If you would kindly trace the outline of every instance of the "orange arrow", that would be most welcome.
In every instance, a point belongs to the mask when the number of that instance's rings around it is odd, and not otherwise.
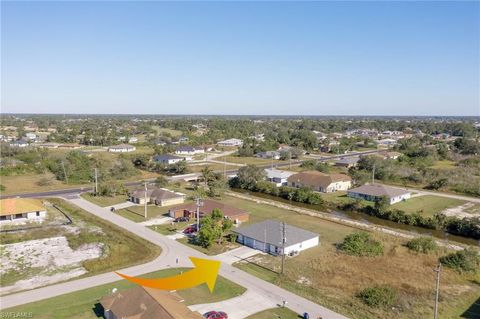
[[[130,277],[117,272],[114,272],[118,275],[129,281],[146,287],[167,290],[180,290],[195,287],[203,283],[206,283],[211,293],[213,292],[220,266],[220,261],[189,257],[192,262],[195,266],[194,268],[182,274],[171,277],[163,278],[157,278],[151,279],[135,277]]]

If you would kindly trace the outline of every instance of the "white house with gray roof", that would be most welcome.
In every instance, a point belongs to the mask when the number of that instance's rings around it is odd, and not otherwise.
[[[352,189],[348,190],[347,195],[352,198],[363,199],[369,201],[377,201],[384,197],[388,198],[391,205],[402,201],[407,200],[411,197],[411,192],[407,190],[389,186],[378,184],[366,184],[359,187]]]
[[[249,247],[256,249],[275,255],[281,255],[283,250],[286,255],[294,255],[306,249],[314,247],[319,245],[319,235],[315,233],[293,226],[285,224],[285,245],[284,250],[282,249],[283,245],[282,240],[283,226],[281,222],[274,220],[266,220],[259,223],[241,227],[233,230],[237,235],[237,242]]]
[[[277,187],[283,186],[288,184],[288,177],[289,177],[295,173],[292,172],[275,169],[265,169],[265,171],[267,175],[266,179],[270,182],[274,183]]]

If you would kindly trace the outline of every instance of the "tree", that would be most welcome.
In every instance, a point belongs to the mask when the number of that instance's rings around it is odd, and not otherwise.
[[[169,181],[165,176],[158,176],[155,180],[154,182],[157,187],[166,187],[168,185]]]
[[[208,181],[208,196],[213,197],[220,197],[228,188],[228,181],[220,174],[214,174],[215,177]]]
[[[386,196],[382,196],[377,200],[375,201],[374,208],[378,213],[382,213],[386,211],[390,204],[390,201],[388,197]]]
[[[214,209],[211,213],[203,218],[200,229],[198,233],[198,243],[202,246],[206,248],[210,247],[215,240],[220,244],[223,243],[223,238],[228,231],[233,227],[232,221],[226,218],[224,218],[224,214],[218,209]]]
[[[169,165],[169,170],[174,173],[177,174],[183,174],[187,172],[188,170],[187,164],[185,160],[183,160],[171,165]]]
[[[209,181],[213,178],[214,171],[207,165],[200,171],[202,179],[203,179],[205,186],[207,186]]]
[[[238,170],[238,174],[237,174],[239,186],[244,189],[253,190],[258,182],[264,180],[266,177],[266,173],[264,169],[251,164],[242,167]]]

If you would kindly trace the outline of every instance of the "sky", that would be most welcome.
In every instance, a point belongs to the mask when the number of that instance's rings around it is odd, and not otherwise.
[[[87,1],[83,2],[1,1],[1,113],[200,114],[289,115],[480,115],[480,2],[359,2],[171,2]]]

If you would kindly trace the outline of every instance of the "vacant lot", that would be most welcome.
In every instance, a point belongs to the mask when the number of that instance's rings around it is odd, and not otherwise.
[[[26,313],[31,312],[34,318],[73,318],[77,319],[98,318],[103,318],[103,311],[99,302],[102,297],[110,293],[114,287],[120,291],[133,287],[135,285],[125,280],[121,280],[116,282],[48,299],[8,309],[8,312],[19,312]],[[177,291],[187,305],[216,302],[238,296],[246,292],[244,288],[224,278],[219,276],[217,280],[214,292],[211,294],[205,284],[191,289]],[[187,269],[166,269],[141,276],[147,278],[154,278],[172,276],[177,274],[181,271],[185,271]]]
[[[34,192],[39,192],[70,188],[75,188],[81,186],[88,186],[86,185],[69,185],[55,179],[54,175],[50,173],[44,173],[46,174],[23,175],[1,176],[1,184],[5,186],[5,191],[2,191],[3,194],[12,194]],[[50,181],[50,185],[40,186],[39,182],[45,178]]]
[[[390,207],[393,208],[405,211],[407,213],[413,213],[417,212],[422,215],[427,216],[432,216],[436,213],[439,213],[446,209],[462,205],[467,202],[461,200],[450,198],[441,197],[432,195],[424,195],[420,196],[414,197],[406,201],[395,204]]]
[[[76,268],[85,272],[76,271],[76,275],[91,275],[143,263],[156,257],[160,252],[159,248],[140,238],[106,221],[99,219],[88,213],[59,199],[49,199],[48,201],[57,205],[72,218],[73,224],[66,226],[54,226],[13,233],[0,233],[0,240],[3,245],[12,244],[20,244],[24,246],[28,243],[29,251],[21,258],[14,258],[14,254],[10,252],[10,256],[22,269],[18,271],[11,269],[2,276],[2,286],[14,284],[19,281],[42,277],[42,282],[46,284],[66,280],[75,276],[62,276],[61,274],[72,270],[56,264],[60,257],[74,259]],[[53,250],[47,252],[41,251],[36,244],[56,237],[56,245],[46,245]],[[46,265],[39,258],[49,259],[52,255],[55,262],[48,261]],[[2,260],[9,261],[9,255],[2,254]],[[99,248],[101,248],[101,258],[96,257]],[[78,253],[84,251],[88,258],[79,258],[85,255]],[[28,287],[28,282],[22,282],[22,287]],[[6,250],[4,245],[1,250]]]
[[[192,173],[199,172],[203,169],[208,166],[211,169],[218,172],[222,172],[225,170],[232,170],[240,168],[237,166],[232,165],[228,165],[227,161],[227,165],[225,165],[218,163],[207,163],[200,165],[197,164],[199,163],[193,164],[189,164],[188,167],[188,171]]]
[[[395,237],[374,233],[374,237],[383,243],[385,253],[382,257],[367,258],[347,256],[336,249],[345,236],[357,230],[353,228],[323,220],[319,218],[301,215],[296,213],[227,196],[224,200],[225,203],[247,210],[251,213],[250,223],[270,218],[279,220],[318,233],[320,237],[320,246],[302,252],[299,256],[287,259],[285,276],[281,277],[276,272],[280,267],[280,259],[272,256],[254,256],[251,263],[238,264],[238,267],[262,278],[353,318],[384,318],[388,316],[395,318],[426,318],[432,315],[432,296],[434,284],[434,268],[440,255],[445,254],[443,250],[431,255],[412,254],[403,246],[406,242]],[[444,318],[457,317],[480,297],[480,275],[459,274],[446,268],[442,274],[442,297],[441,310]],[[371,310],[354,296],[362,289],[375,284],[387,284],[396,288],[400,294],[400,300],[394,311],[381,310]]]

